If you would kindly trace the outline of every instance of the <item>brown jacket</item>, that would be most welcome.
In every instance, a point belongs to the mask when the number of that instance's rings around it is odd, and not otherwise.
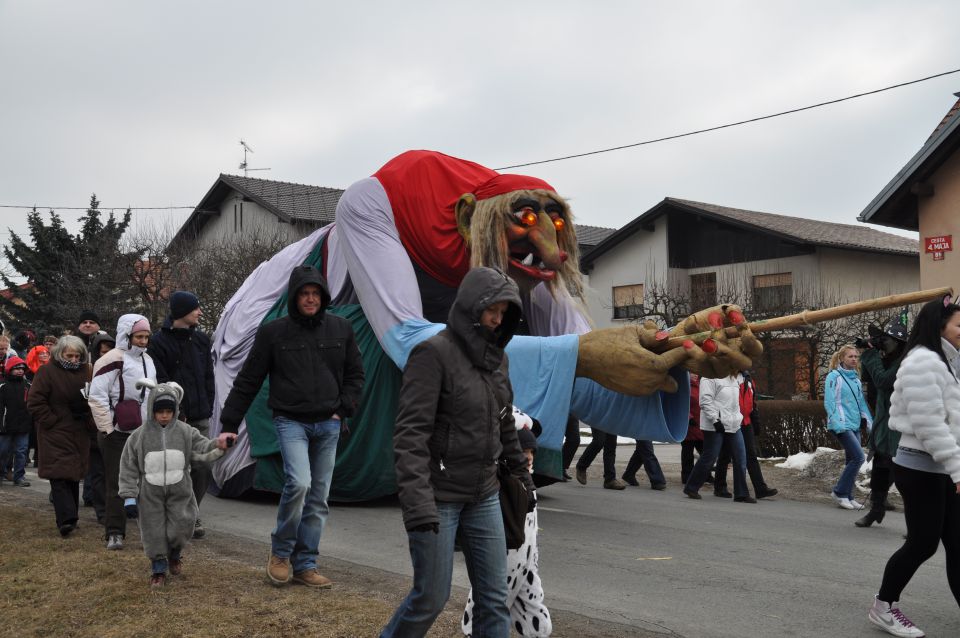
[[[82,394],[85,384],[91,380],[91,367],[85,364],[76,370],[67,370],[55,361],[38,369],[26,404],[36,423],[39,459],[38,475],[42,478],[81,481],[85,475],[88,467],[91,432],[95,431],[93,421],[86,400]]]

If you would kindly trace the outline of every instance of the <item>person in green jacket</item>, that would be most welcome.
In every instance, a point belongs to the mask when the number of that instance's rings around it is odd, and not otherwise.
[[[864,343],[866,349],[862,352],[860,360],[864,381],[875,389],[876,403],[873,407],[875,418],[874,425],[868,437],[868,447],[873,453],[873,463],[870,481],[870,509],[867,514],[854,522],[857,527],[870,527],[874,522],[879,523],[883,521],[888,490],[893,481],[892,470],[892,459],[896,453],[901,434],[888,428],[890,401],[908,333],[906,327],[897,319],[892,319],[886,325],[882,334]]]

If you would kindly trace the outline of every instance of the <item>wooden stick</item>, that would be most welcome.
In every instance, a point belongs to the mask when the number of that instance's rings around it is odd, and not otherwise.
[[[897,294],[816,310],[805,310],[795,314],[750,322],[747,327],[754,333],[795,328],[878,310],[925,302],[953,294],[952,287],[943,287],[908,293]],[[690,340],[699,345],[716,334],[712,331],[671,337],[663,341],[664,346],[655,349],[660,351],[683,346],[684,342]],[[728,338],[736,338],[740,333],[735,326],[725,327],[725,333]]]

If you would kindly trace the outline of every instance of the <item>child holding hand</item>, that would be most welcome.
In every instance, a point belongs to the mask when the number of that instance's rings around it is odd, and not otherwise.
[[[119,495],[123,499],[127,518],[139,519],[143,548],[152,565],[151,587],[157,588],[165,585],[168,568],[171,575],[180,575],[182,567],[181,556],[183,548],[192,537],[198,512],[190,474],[191,463],[198,462],[208,463],[220,458],[236,438],[236,434],[226,433],[209,440],[188,424],[177,419],[183,389],[174,382],[160,384],[148,379],[142,379],[136,383],[138,388],[150,388],[147,398],[147,420],[130,435],[120,456]]]

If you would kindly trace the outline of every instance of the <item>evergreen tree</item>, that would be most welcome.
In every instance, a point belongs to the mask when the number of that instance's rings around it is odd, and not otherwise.
[[[34,208],[28,215],[30,244],[11,231],[9,245],[2,250],[12,269],[27,281],[18,285],[0,271],[0,280],[13,295],[0,297],[0,311],[4,316],[4,323],[15,329],[31,329],[38,334],[51,333],[59,335],[65,330],[75,330],[77,317],[84,309],[92,309],[100,315],[104,328],[108,328],[120,313],[135,309],[129,305],[136,302],[136,291],[131,273],[137,256],[123,252],[120,241],[131,220],[129,208],[119,220],[111,211],[104,222],[95,193],[91,196],[89,208],[80,219],[82,229],[75,235],[70,233],[57,213],[49,210],[49,224],[45,223],[40,213]]]

